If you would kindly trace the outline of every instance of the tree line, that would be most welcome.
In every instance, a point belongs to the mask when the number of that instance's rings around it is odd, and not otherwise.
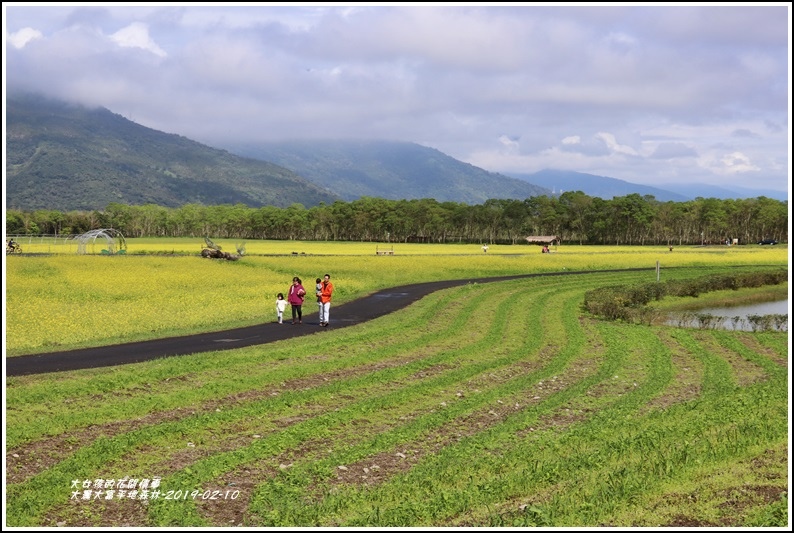
[[[298,203],[285,208],[265,206],[188,204],[175,208],[149,204],[140,206],[111,203],[103,211],[6,210],[6,234],[80,234],[94,229],[114,228],[127,237],[202,237],[248,239],[460,243],[519,244],[527,236],[556,235],[562,242],[583,244],[636,245],[674,245],[724,243],[728,239],[747,245],[770,237],[782,242],[788,240],[788,203],[765,197],[742,199],[697,198],[686,202],[658,201],[651,195],[631,194],[606,200],[577,191],[564,193],[557,197],[539,196],[523,200],[492,199],[478,205],[437,201],[433,199],[396,200],[366,197],[351,201],[337,201],[308,208]]]

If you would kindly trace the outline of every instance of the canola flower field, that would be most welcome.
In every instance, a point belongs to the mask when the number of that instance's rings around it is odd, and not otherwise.
[[[273,320],[275,293],[284,291],[295,274],[308,284],[327,271],[332,274],[341,303],[381,288],[424,281],[572,270],[594,273],[478,284],[434,293],[402,311],[359,325],[260,346],[174,357],[129,366],[6,378],[6,526],[17,527],[772,527],[790,527],[789,490],[790,337],[787,333],[704,330],[613,323],[582,315],[584,292],[605,285],[646,283],[659,261],[661,279],[688,279],[712,273],[788,268],[787,248],[737,247],[668,249],[560,246],[549,255],[534,247],[449,248],[423,245],[394,246],[395,256],[374,256],[375,244],[249,243],[239,262],[198,258],[199,245],[184,242],[131,243],[125,255],[109,256],[46,252],[9,257],[6,263],[6,355],[203,331]],[[637,272],[600,272],[611,269],[648,268]]]
[[[381,244],[369,243],[331,243],[280,241],[246,242],[246,254],[238,262],[200,258],[202,239],[142,239],[129,241],[126,255],[77,255],[73,240],[58,244],[29,242],[23,244],[26,255],[10,257],[6,262],[6,354],[13,355],[123,342],[203,331],[214,331],[272,320],[276,294],[286,292],[294,275],[300,277],[310,292],[316,278],[330,272],[336,289],[334,301],[339,304],[384,288],[425,281],[497,276],[543,272],[597,270],[620,268],[655,268],[657,260],[662,269],[685,266],[746,265],[787,265],[788,248],[749,246],[680,248],[670,252],[665,248],[559,246],[542,255],[538,246],[491,245],[486,254],[476,245]],[[376,249],[394,249],[394,256],[375,256]],[[235,250],[236,242],[218,241],[223,250]]]

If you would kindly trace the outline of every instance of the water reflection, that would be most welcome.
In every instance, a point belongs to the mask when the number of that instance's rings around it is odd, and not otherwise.
[[[698,310],[697,312],[711,314],[717,316],[742,316],[772,314],[788,314],[789,306],[789,299],[779,301],[756,303],[758,304],[736,306],[715,308],[706,308]]]
[[[760,331],[765,330],[788,331],[789,299],[784,300],[747,305],[713,308],[705,308],[694,311],[679,314],[667,320],[665,324],[686,327],[692,327],[708,329],[719,329],[749,331]]]

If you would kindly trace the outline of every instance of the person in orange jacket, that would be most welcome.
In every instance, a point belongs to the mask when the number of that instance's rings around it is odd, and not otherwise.
[[[321,284],[322,286],[320,294],[320,326],[327,327],[329,324],[329,318],[332,295],[334,287],[330,280],[330,274],[325,274]]]

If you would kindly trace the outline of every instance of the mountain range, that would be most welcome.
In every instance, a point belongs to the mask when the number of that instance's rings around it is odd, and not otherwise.
[[[6,97],[7,140],[6,207],[19,209],[100,210],[112,202],[134,205],[150,203],[169,207],[193,203],[211,205],[240,203],[254,207],[266,205],[285,207],[298,202],[306,207],[369,195],[389,199],[434,198],[439,201],[480,203],[490,198],[526,198],[551,192],[525,181],[485,171],[413,142],[337,141],[281,144],[281,151],[270,152],[262,147],[248,148],[251,157],[204,145],[178,135],[168,134],[142,126],[104,108],[92,109],[30,94]]]
[[[513,177],[537,184],[551,189],[553,195],[559,195],[565,192],[581,191],[588,195],[605,199],[610,199],[635,193],[642,196],[651,195],[660,201],[671,201],[682,202],[690,199],[686,195],[659,188],[631,183],[623,180],[584,173],[569,171],[547,169],[531,174],[509,174]]]
[[[408,142],[372,140],[323,140],[319,141],[290,141],[263,143],[245,146],[227,147],[230,151],[249,157],[269,161],[292,170],[316,184],[325,186],[348,201],[364,196],[377,197],[394,200],[432,198],[440,202],[449,201],[471,204],[483,203],[489,199],[523,199],[533,196],[550,195],[551,191],[528,180],[517,179],[501,174],[490,172],[453,158],[435,149]]]
[[[569,171],[545,170],[531,174],[502,174],[490,172],[453,158],[435,149],[408,142],[372,140],[284,141],[212,148],[178,135],[161,132],[135,123],[104,108],[88,108],[34,95],[8,95],[6,101],[6,207],[19,209],[102,210],[111,202],[133,205],[152,204],[174,207],[190,203],[209,205],[241,203],[253,207],[269,205],[283,208],[298,202],[306,207],[369,196],[395,200],[427,198],[472,204],[482,203],[489,199],[519,199],[579,190],[588,195],[608,199],[633,193],[652,196],[661,201],[684,201],[698,197],[737,198],[761,196],[786,200],[786,192],[734,191],[709,186],[701,192],[696,186],[661,188],[639,185],[617,179]]]
[[[636,193],[642,196],[651,195],[661,202],[669,201],[680,202],[692,200],[698,197],[707,198],[730,199],[753,198],[762,196],[786,202],[788,196],[787,191],[762,190],[734,187],[729,188],[697,183],[660,184],[656,187],[637,184],[614,178],[572,171],[546,169],[532,174],[506,173],[512,177],[521,179],[551,190],[553,195],[558,195],[568,191],[580,191],[590,196],[606,199]]]

